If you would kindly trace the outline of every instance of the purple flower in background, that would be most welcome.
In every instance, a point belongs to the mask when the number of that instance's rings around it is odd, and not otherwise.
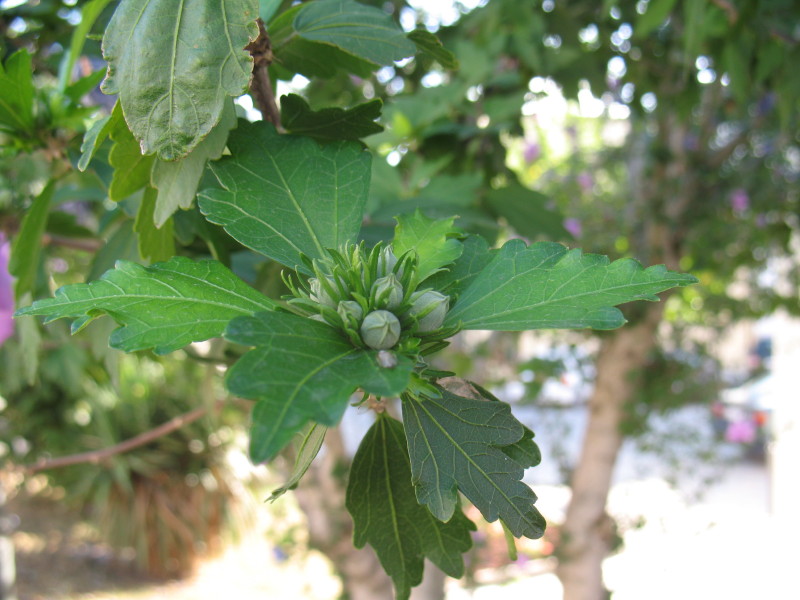
[[[534,142],[530,142],[526,141],[525,146],[523,152],[523,156],[525,163],[529,165],[536,161],[541,154],[541,150],[539,145]]]
[[[593,176],[589,173],[584,171],[577,175],[576,179],[581,189],[584,193],[590,191],[594,184]]]
[[[730,203],[734,212],[745,212],[749,207],[749,196],[745,190],[741,188],[738,188],[731,193],[730,198]]]
[[[4,233],[0,233],[0,346],[7,339],[13,335],[14,327],[12,316],[14,312],[13,279],[9,272],[8,268],[10,253],[10,243],[6,241]]]
[[[572,218],[568,218],[563,221],[563,226],[573,237],[577,238],[581,236],[582,231],[582,227],[581,223],[578,219]]]

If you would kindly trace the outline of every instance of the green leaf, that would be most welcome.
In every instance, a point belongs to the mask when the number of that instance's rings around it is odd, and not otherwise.
[[[33,112],[34,104],[34,90],[32,78],[32,64],[31,55],[23,49],[16,52],[7,59],[4,65],[0,64],[0,130],[4,129],[28,133],[33,130],[34,120]]]
[[[379,8],[369,6],[350,0],[319,0],[306,4],[298,11],[292,26],[299,36],[309,41],[327,44],[337,47],[352,55],[379,65],[392,65],[395,61],[412,56],[416,53],[416,46],[408,39],[389,15]]]
[[[210,222],[224,226],[229,235],[245,245],[289,267],[305,269],[301,260],[301,254],[314,258],[328,257],[326,249],[337,248],[356,240],[361,223],[369,185],[371,155],[355,142],[337,142],[321,146],[310,138],[277,134],[269,123],[243,124],[232,132],[228,144],[232,155],[208,165],[224,189],[210,189],[199,193],[199,206]]]
[[[537,496],[522,480],[524,468],[503,452],[502,447],[517,443],[523,438],[524,428],[513,416],[506,403],[465,398],[442,389],[440,398],[403,398],[403,413],[414,484],[418,501],[427,505],[433,515],[444,521],[450,519],[457,505],[457,488],[475,505],[490,523],[500,517],[515,535],[536,538],[543,536],[545,521],[534,505]]]
[[[138,243],[139,253],[142,258],[150,262],[166,261],[175,254],[174,233],[173,221],[169,219],[159,228],[155,225],[153,216],[156,205],[157,191],[149,186],[144,192],[135,221],[134,230],[138,236]]]
[[[41,253],[42,237],[47,224],[49,211],[55,190],[55,182],[51,180],[31,205],[24,217],[12,245],[9,263],[9,273],[16,278],[15,287],[15,296],[18,301],[25,293],[33,292],[39,267]]]
[[[463,328],[514,331],[548,328],[578,328],[613,329],[625,323],[622,313],[613,306],[636,300],[658,301],[657,293],[676,286],[684,286],[697,281],[693,276],[669,271],[662,265],[644,268],[634,259],[621,259],[611,263],[606,256],[582,253],[579,249],[569,250],[559,243],[541,242],[527,246],[520,240],[511,240],[495,253],[492,260],[462,293],[447,316],[444,325],[451,326],[461,322]]]
[[[114,142],[109,155],[109,162],[114,171],[109,188],[109,197],[115,201],[123,200],[132,194],[149,185],[154,156],[142,156],[139,146],[123,119],[116,120],[112,118],[115,124],[109,135]]]
[[[73,29],[69,50],[64,55],[59,66],[58,81],[58,91],[63,94],[67,90],[75,63],[79,57],[83,49],[85,41],[95,22],[107,5],[109,4],[110,0],[91,0],[85,3],[81,9],[81,19],[78,25]]]
[[[227,97],[241,95],[246,91],[251,75],[252,59],[244,47],[257,37],[258,0],[227,0],[223,2],[208,2],[204,0],[123,0],[114,13],[103,38],[103,54],[110,67],[102,88],[108,94],[119,94],[127,122],[146,156],[155,152],[163,160],[176,160],[188,154],[220,120]]]
[[[383,127],[374,121],[381,116],[382,101],[377,99],[361,104],[349,109],[333,108],[326,108],[319,111],[312,111],[306,101],[300,96],[292,94],[281,97],[281,119],[283,127],[290,133],[307,135],[322,140],[356,140],[383,131]]]
[[[111,115],[104,117],[94,123],[85,134],[81,146],[81,156],[77,164],[78,169],[83,172],[88,166],[95,153],[105,139],[114,131],[121,127],[124,120],[120,103],[118,100],[112,111]]]
[[[492,190],[486,195],[486,202],[494,213],[504,218],[515,231],[526,238],[533,239],[542,236],[551,239],[571,239],[572,237],[563,227],[564,216],[555,209],[551,209],[547,206],[549,198],[542,194],[526,188],[516,182],[504,188]]]
[[[225,149],[229,133],[238,124],[232,100],[226,100],[220,121],[189,155],[179,160],[168,162],[158,159],[154,163],[151,175],[151,184],[159,190],[155,204],[154,221],[157,226],[162,226],[170,216],[179,209],[189,209],[196,196],[197,189],[208,160],[218,159]]]
[[[423,29],[418,29],[408,33],[407,37],[417,46],[417,49],[436,61],[445,69],[450,70],[455,70],[459,68],[459,62],[454,53],[446,49],[439,38],[435,35]]]
[[[235,317],[273,308],[275,303],[248,286],[221,264],[211,260],[195,262],[183,257],[174,257],[167,262],[146,267],[127,261],[118,261],[116,268],[105,273],[101,279],[87,284],[68,285],[57,290],[54,298],[39,300],[31,306],[17,311],[16,315],[45,315],[48,322],[64,317],[75,318],[72,328],[74,334],[101,314],[107,314],[121,325],[110,337],[110,346],[128,352],[153,348],[157,354],[165,354],[193,342],[220,336],[228,322]]]
[[[259,400],[253,410],[250,446],[250,456],[257,463],[272,459],[308,421],[313,421],[325,426],[332,426],[338,423],[356,386],[378,396],[393,396],[402,392],[407,385],[414,361],[398,355],[398,365],[391,369],[379,367],[374,350],[369,352],[355,347],[334,329],[327,324],[285,312],[263,312],[250,317],[243,317],[232,320],[223,336],[231,342],[253,347],[228,372],[226,382],[230,393]]]
[[[263,21],[263,22],[268,24],[277,11],[280,7],[282,0],[259,0],[259,16]]]
[[[634,29],[635,36],[640,40],[664,23],[676,4],[676,0],[650,0],[644,13],[638,16],[636,22]]]
[[[472,282],[493,259],[497,251],[489,249],[488,244],[484,238],[477,235],[470,235],[462,243],[463,249],[459,258],[445,269],[433,275],[427,280],[426,284],[453,297],[457,297],[470,286]]]
[[[447,523],[438,522],[425,507],[417,503],[411,481],[411,471],[401,422],[382,415],[364,437],[354,458],[350,473],[345,503],[354,520],[354,545],[361,548],[367,543],[373,546],[386,572],[393,580],[398,600],[409,598],[411,588],[422,581],[424,556],[428,558],[448,575],[458,578],[463,575],[464,567],[461,555],[472,546],[470,532],[475,527],[458,509]]]
[[[328,428],[312,423],[295,435],[295,443],[293,443],[294,466],[288,479],[283,485],[273,491],[267,501],[273,502],[288,491],[296,488],[302,478],[321,449]]]
[[[456,216],[445,219],[431,219],[422,214],[420,210],[416,210],[413,215],[404,215],[396,217],[397,222],[393,244],[393,251],[398,257],[408,251],[414,251],[419,259],[417,274],[421,282],[447,265],[452,263],[461,255],[463,247],[460,242],[452,237],[458,234],[458,230],[453,226]]]

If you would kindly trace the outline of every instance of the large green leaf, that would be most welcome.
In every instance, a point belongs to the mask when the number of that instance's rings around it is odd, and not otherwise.
[[[360,144],[353,142],[335,142],[323,146],[307,137],[279,135],[271,125],[260,122],[241,125],[231,133],[228,144],[232,154],[210,164],[211,169],[224,189],[210,189],[199,193],[199,207],[211,222],[222,225],[231,236],[243,244],[289,267],[302,267],[301,253],[313,258],[328,257],[326,249],[337,248],[356,240],[361,223],[369,185],[371,156]]]
[[[189,209],[194,201],[200,181],[208,160],[218,159],[224,151],[230,130],[236,126],[237,120],[233,102],[227,99],[220,121],[202,141],[185,157],[176,161],[155,160],[151,174],[151,183],[158,191],[154,212],[154,222],[160,228],[171,215],[179,209]]]
[[[323,109],[319,111],[312,111],[308,104],[302,97],[295,94],[289,94],[281,98],[281,121],[284,128],[290,133],[307,135],[314,138],[328,141],[333,140],[356,140],[383,131],[383,127],[374,121],[381,116],[382,101],[377,99],[346,109],[334,107]]]
[[[518,443],[525,434],[523,426],[512,415],[506,403],[465,398],[442,389],[440,398],[405,398],[403,404],[403,413],[414,484],[418,501],[427,505],[433,515],[444,521],[450,519],[457,505],[459,489],[491,523],[499,517],[516,537],[539,538],[544,533],[545,521],[534,505],[537,496],[521,479],[525,468],[504,453],[502,447]]]
[[[397,222],[393,244],[393,249],[396,255],[400,256],[406,252],[411,251],[415,252],[418,258],[417,276],[421,282],[447,265],[454,262],[461,254],[463,246],[458,240],[453,238],[459,231],[453,227],[456,216],[444,219],[429,219],[418,210],[411,214],[403,215],[396,217]]]
[[[426,286],[430,286],[437,290],[442,291],[453,297],[457,297],[472,284],[472,282],[493,259],[496,250],[490,250],[487,242],[483,237],[476,235],[470,235],[462,243],[463,249],[461,254],[456,261],[445,269],[434,274],[426,282]]]
[[[115,119],[112,112],[112,118],[109,122],[114,124],[109,134],[114,143],[109,154],[109,163],[114,169],[113,175],[109,188],[109,196],[112,200],[121,201],[136,192],[149,185],[152,167],[155,157],[151,155],[145,156],[141,153],[139,145],[123,119]]]
[[[319,0],[306,4],[298,11],[293,23],[293,28],[299,36],[309,41],[327,44],[337,47],[355,56],[380,65],[392,65],[394,61],[413,56],[416,51],[415,44],[408,39],[389,15],[379,8],[369,6],[350,0]]]
[[[110,22],[103,40],[103,53],[110,66],[102,90],[109,94],[119,94],[126,119],[145,156],[156,152],[162,160],[175,160],[184,156],[202,140],[220,120],[226,98],[245,93],[251,75],[252,59],[244,47],[259,34],[255,22],[258,15],[258,0],[229,0],[214,2],[203,0],[122,0]]]
[[[32,62],[30,54],[23,48],[6,59],[5,66],[0,62],[0,130],[6,130],[24,132],[31,132],[34,123],[33,106],[34,89],[32,78]]]
[[[264,312],[253,316],[234,319],[225,331],[225,338],[232,342],[256,348],[245,354],[229,371],[226,380],[230,393],[259,400],[253,410],[250,446],[250,454],[254,462],[262,462],[274,457],[309,420],[329,427],[337,424],[346,408],[350,396],[357,387],[379,396],[396,396],[405,389],[414,363],[401,355],[395,368],[380,368],[374,351],[366,351],[355,347],[338,332],[327,324],[285,312]]]
[[[658,301],[657,293],[676,286],[683,286],[696,282],[694,276],[668,271],[662,264],[645,269],[634,259],[622,259],[611,263],[605,256],[582,253],[579,249],[569,250],[562,244],[543,242],[527,246],[520,240],[512,240],[503,246],[463,292],[446,318],[445,327],[461,322],[464,329],[481,329],[515,331],[548,328],[577,328],[612,329],[620,326],[626,321],[616,305],[637,300]]]
[[[43,234],[47,224],[50,206],[55,192],[55,181],[50,181],[32,204],[26,213],[12,245],[9,266],[9,273],[16,278],[15,287],[15,298],[20,299],[25,293],[33,292],[39,267]]]
[[[127,261],[118,261],[116,268],[105,273],[101,279],[87,284],[74,284],[60,288],[53,298],[39,300],[31,306],[19,310],[16,314],[45,315],[47,322],[64,317],[75,318],[72,328],[73,334],[102,314],[107,314],[122,325],[111,335],[110,346],[128,352],[152,348],[161,355],[191,343],[219,336],[232,318],[274,308],[274,302],[252,289],[221,264],[211,260],[195,262],[183,257],[174,257],[167,262],[146,267]]]
[[[462,577],[464,568],[461,555],[471,547],[470,531],[475,527],[458,509],[447,523],[438,522],[426,508],[417,502],[411,480],[411,472],[402,424],[389,417],[381,416],[364,437],[354,458],[350,473],[345,503],[354,520],[354,545],[361,548],[368,542],[373,546],[384,568],[393,580],[399,600],[408,599],[412,587],[420,583],[423,572],[423,558],[428,558],[451,577]]]

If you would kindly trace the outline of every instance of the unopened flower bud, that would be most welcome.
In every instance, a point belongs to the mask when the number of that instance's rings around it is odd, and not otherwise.
[[[449,308],[449,298],[441,293],[432,290],[417,292],[411,296],[412,305],[408,312],[411,316],[418,316],[417,331],[423,333],[433,331],[441,327]]]
[[[337,308],[337,311],[344,323],[348,323],[351,316],[356,322],[360,322],[363,315],[363,310],[361,306],[358,302],[351,300],[347,301],[340,301]]]
[[[382,310],[377,310],[366,315],[360,329],[362,339],[366,345],[373,349],[384,350],[391,348],[396,344],[399,339],[401,330],[401,326],[399,321],[395,315],[388,311]]]
[[[309,284],[311,292],[311,298],[319,303],[335,309],[337,305],[336,301],[331,297],[325,285],[324,287],[316,277],[309,280]],[[327,282],[331,288],[335,289],[335,283],[332,278],[326,277]]]
[[[395,266],[398,260],[390,246],[386,246],[381,249],[378,259],[377,272],[378,270],[378,277],[382,277],[392,273]]]
[[[402,303],[403,297],[403,287],[393,273],[376,280],[373,285],[373,289],[374,297],[377,301],[377,306],[390,310],[394,310]]]

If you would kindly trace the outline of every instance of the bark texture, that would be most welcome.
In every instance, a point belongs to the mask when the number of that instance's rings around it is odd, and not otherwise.
[[[597,366],[597,381],[589,403],[590,412],[581,455],[572,479],[572,496],[561,532],[561,540],[557,573],[564,587],[564,600],[600,600],[608,597],[602,581],[602,563],[611,550],[614,537],[614,525],[606,510],[606,502],[618,453],[623,440],[620,426],[625,416],[626,405],[635,397],[638,379],[656,342],[657,329],[663,310],[663,302],[649,307],[643,319],[634,325],[627,326],[610,334],[602,341]]]

